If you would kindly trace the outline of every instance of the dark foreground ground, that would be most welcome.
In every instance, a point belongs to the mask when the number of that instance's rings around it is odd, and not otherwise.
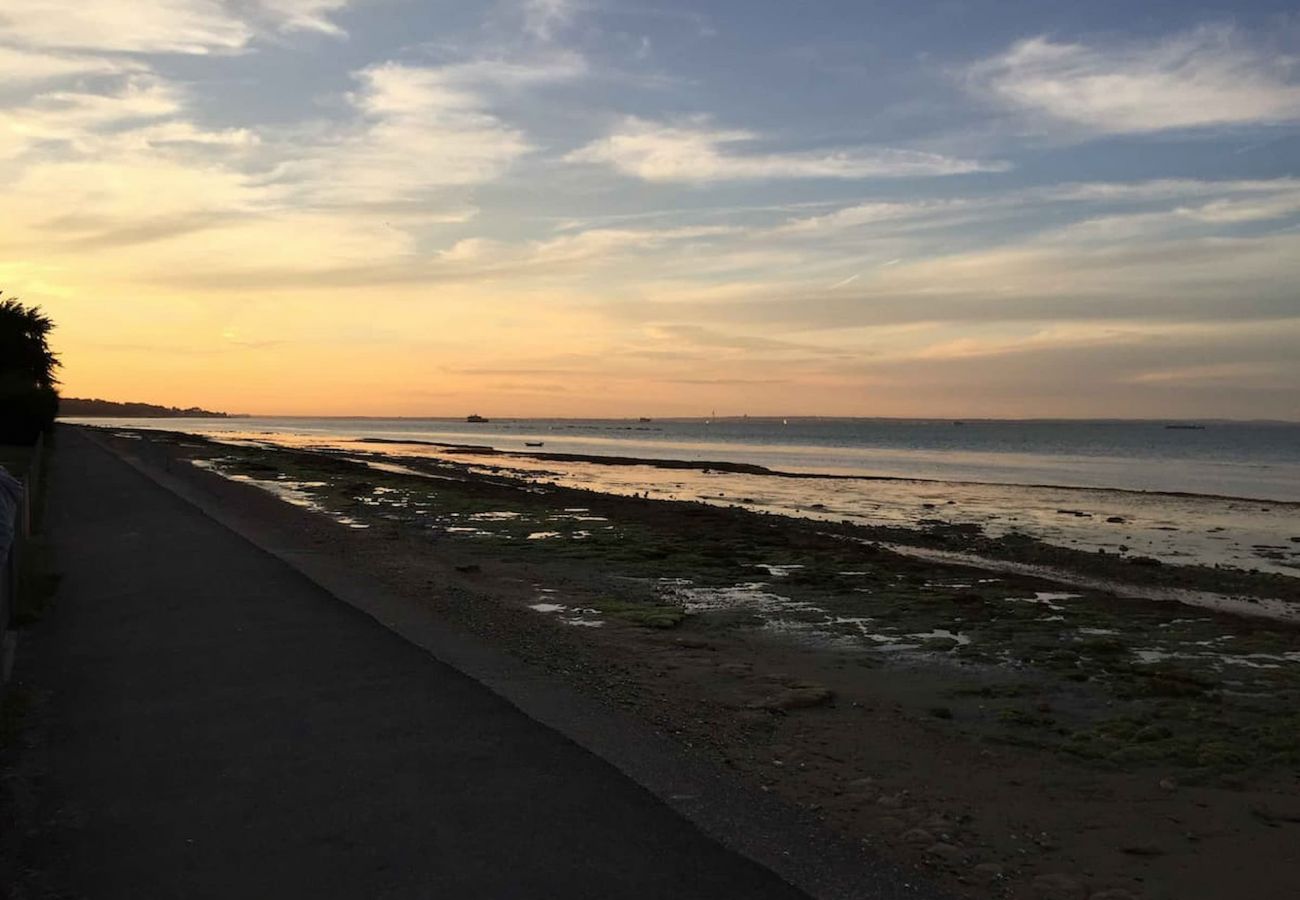
[[[1293,623],[1158,600],[1146,587],[1172,585],[1244,596],[1247,606],[1299,599],[1297,579],[1191,566],[1159,566],[1023,542],[1006,545],[957,528],[871,529],[754,513],[750,510],[595,493],[446,456],[223,444],[180,433],[60,429],[72,441],[84,435],[339,597],[605,759],[706,832],[819,898],[914,897],[922,881],[971,900],[1274,900],[1300,896],[1300,629]],[[1051,577],[899,555],[898,542],[1101,574],[1113,587],[1065,585]]]
[[[55,451],[46,524],[63,577],[53,609],[20,647],[17,690],[30,696],[38,737],[27,747],[19,776],[24,835],[8,838],[11,896],[128,897],[795,898],[803,895],[765,869],[723,848],[603,761],[340,601],[74,432],[64,429]]]

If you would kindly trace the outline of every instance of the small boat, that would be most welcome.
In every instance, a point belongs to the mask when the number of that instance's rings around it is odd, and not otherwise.
[[[544,442],[525,442],[525,447],[544,447]]]
[[[648,423],[652,421],[652,419],[648,417],[639,417],[639,421],[643,423]]]
[[[488,423],[490,420],[477,414],[471,414],[466,419],[467,423]]]

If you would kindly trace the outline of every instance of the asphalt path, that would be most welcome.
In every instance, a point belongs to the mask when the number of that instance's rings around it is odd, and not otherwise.
[[[32,680],[44,690],[43,805],[51,822],[54,887],[85,898],[681,898],[793,900],[804,896],[771,872],[718,844],[607,763],[338,599],[71,429],[61,429],[50,473],[46,528],[63,578],[52,610],[23,650]]]

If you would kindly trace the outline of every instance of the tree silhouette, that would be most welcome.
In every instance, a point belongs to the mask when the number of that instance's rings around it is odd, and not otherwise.
[[[56,370],[61,364],[48,345],[48,337],[54,323],[36,307],[27,307],[15,299],[0,299],[0,442],[30,442],[40,432],[50,427],[57,413],[58,403]]]

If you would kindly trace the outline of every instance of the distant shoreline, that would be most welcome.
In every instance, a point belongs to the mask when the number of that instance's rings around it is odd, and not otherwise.
[[[171,407],[139,402],[125,402],[109,401],[96,398],[60,398],[58,417],[97,418],[248,418],[246,414],[233,414],[194,407],[187,408]]]

